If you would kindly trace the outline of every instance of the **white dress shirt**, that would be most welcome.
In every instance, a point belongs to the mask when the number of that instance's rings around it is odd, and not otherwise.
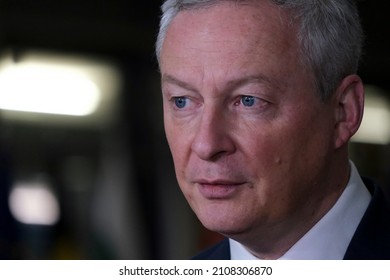
[[[350,161],[351,173],[349,181],[343,193],[333,207],[299,240],[282,256],[278,259],[285,260],[339,260],[343,259],[348,246],[366,210],[371,199],[371,195],[365,186],[354,164]],[[230,251],[232,260],[253,260],[257,259],[243,246],[230,238]]]

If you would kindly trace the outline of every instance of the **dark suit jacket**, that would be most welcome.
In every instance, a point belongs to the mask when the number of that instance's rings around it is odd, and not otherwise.
[[[362,179],[372,195],[372,199],[347,249],[344,259],[355,260],[390,260],[390,202],[389,202],[380,188],[375,186],[372,182],[366,179]],[[192,259],[207,260],[230,260],[230,248],[228,239],[224,239],[223,241],[197,255]]]

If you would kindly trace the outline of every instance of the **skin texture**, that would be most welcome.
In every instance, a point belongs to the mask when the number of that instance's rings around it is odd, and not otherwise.
[[[347,142],[359,127],[363,109],[363,89],[361,81],[357,75],[346,76],[332,97],[323,103],[317,95],[311,73],[299,60],[298,43],[295,37],[295,26],[289,24],[288,13],[264,1],[244,5],[226,2],[202,9],[180,12],[170,25],[163,45],[161,57],[161,67],[165,130],[174,161],[177,178],[181,189],[193,210],[205,227],[241,242],[254,256],[266,259],[279,258],[320,219],[334,204],[344,189],[349,178]]]

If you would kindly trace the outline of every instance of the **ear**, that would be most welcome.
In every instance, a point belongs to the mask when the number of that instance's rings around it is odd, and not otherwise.
[[[335,132],[335,149],[339,148],[346,144],[349,140],[357,131],[360,126],[362,120],[364,108],[364,87],[362,81],[358,75],[350,75],[343,79],[335,94],[336,121]]]

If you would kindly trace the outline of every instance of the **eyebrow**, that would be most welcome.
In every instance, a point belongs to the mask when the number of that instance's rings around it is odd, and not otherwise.
[[[168,74],[164,74],[161,79],[162,83],[168,83],[173,84],[185,89],[192,91],[197,91],[194,87],[187,83],[178,79],[173,76]]]
[[[286,83],[281,83],[273,79],[263,75],[252,75],[237,79],[233,79],[227,82],[226,88],[230,90],[235,89],[247,84],[256,83],[264,84],[268,87],[280,89],[280,90],[286,87]],[[186,82],[180,80],[169,74],[164,74],[162,77],[162,83],[168,83],[173,84],[185,89],[196,92],[197,90],[196,88]]]
[[[282,84],[274,79],[268,77],[264,75],[252,75],[238,79],[234,79],[230,81],[228,81],[227,86],[228,84],[227,88],[233,89],[238,88],[244,85],[255,83],[264,84],[268,87],[272,88],[276,88],[280,89],[284,87],[284,83]]]

